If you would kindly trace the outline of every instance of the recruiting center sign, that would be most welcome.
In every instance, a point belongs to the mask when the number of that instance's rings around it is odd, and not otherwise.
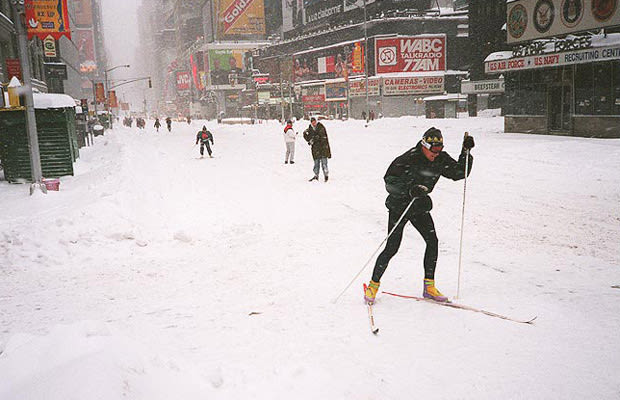
[[[446,35],[422,35],[420,36],[413,36],[389,38],[377,38],[375,42],[375,49],[377,73],[410,72],[425,72],[446,71]]]

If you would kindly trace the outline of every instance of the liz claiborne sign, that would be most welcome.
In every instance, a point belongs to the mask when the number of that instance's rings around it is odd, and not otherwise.
[[[522,57],[515,57],[507,59],[491,61],[485,62],[485,73],[499,73],[509,71],[515,71],[529,69],[553,67],[563,65],[579,64],[593,62],[599,62],[620,59],[620,44],[615,46],[603,47],[558,53],[552,53]]]
[[[461,81],[461,94],[475,94],[498,93],[505,93],[505,83],[503,79],[499,79],[495,80],[473,81]]]

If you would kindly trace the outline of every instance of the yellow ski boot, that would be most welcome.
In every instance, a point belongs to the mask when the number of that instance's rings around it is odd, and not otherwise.
[[[364,283],[365,294],[364,298],[367,303],[372,304],[373,304],[380,285],[380,282],[375,282],[371,280],[367,287]]]
[[[433,279],[424,279],[424,288],[423,297],[429,299],[439,302],[448,302],[448,298],[443,295],[436,287]]]

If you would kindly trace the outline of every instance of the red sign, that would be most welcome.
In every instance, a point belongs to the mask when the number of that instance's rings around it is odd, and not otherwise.
[[[116,94],[114,90],[112,90],[108,92],[110,105],[109,104],[110,108],[118,108],[118,102]]]
[[[176,78],[177,90],[189,90],[190,88],[190,73],[186,71],[178,71],[176,74]]]
[[[21,82],[22,80],[22,76],[21,69],[20,60],[15,58],[7,58],[6,60],[5,58],[6,68],[9,80],[14,76],[18,78]]]
[[[95,90],[96,102],[101,103],[105,102],[105,93],[104,84],[102,83],[96,83],[95,86]]]
[[[71,41],[71,32],[69,24],[69,16],[67,6],[67,0],[24,0],[26,24],[29,39],[36,36],[43,40],[50,34],[55,40],[59,40],[61,36],[66,36]]]
[[[375,46],[377,73],[406,72],[425,72],[446,71],[446,35],[425,35],[423,36],[415,36],[384,39],[376,39]]]

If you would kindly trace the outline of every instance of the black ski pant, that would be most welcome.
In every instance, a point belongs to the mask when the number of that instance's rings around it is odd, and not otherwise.
[[[204,148],[206,145],[207,151],[210,157],[212,154],[212,150],[211,150],[209,142],[201,142],[200,148],[200,152],[201,156],[204,155]]]
[[[391,236],[388,239],[385,248],[377,258],[372,277],[372,281],[379,282],[386,269],[391,258],[398,252],[402,239],[404,228],[407,222],[410,222],[422,236],[426,244],[426,248],[424,258],[425,279],[434,279],[435,270],[438,256],[438,241],[433,220],[429,212],[425,212],[417,214],[409,213],[402,220]],[[402,211],[396,211],[390,210],[388,224],[388,234],[393,229],[401,215]]]

